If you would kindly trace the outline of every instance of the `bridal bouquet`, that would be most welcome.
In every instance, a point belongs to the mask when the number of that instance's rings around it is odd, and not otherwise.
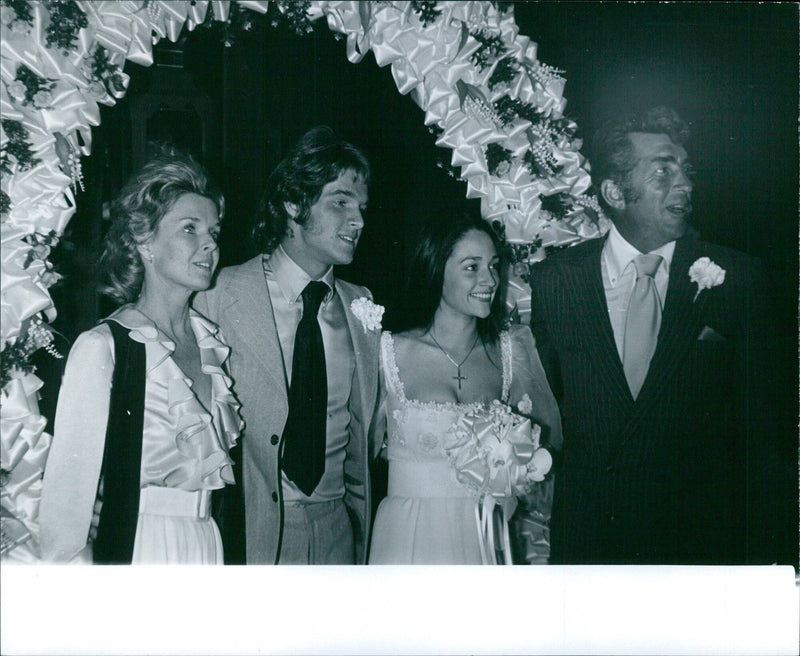
[[[511,552],[508,523],[517,506],[517,499],[530,491],[534,483],[542,481],[552,466],[552,457],[547,450],[539,446],[541,427],[532,423],[530,418],[516,413],[507,405],[495,400],[488,407],[471,410],[460,417],[443,438],[443,447],[459,483],[468,488],[476,498],[476,519],[483,561],[488,564],[497,564],[501,559],[507,564],[511,564]],[[530,401],[524,397],[519,406],[529,405]]]
[[[547,449],[541,449],[539,444],[541,427],[531,423],[530,419],[515,412],[507,405],[495,400],[488,407],[470,411],[462,416],[444,437],[443,446],[459,482],[474,492],[478,498],[489,495],[499,500],[515,498],[526,494],[535,482],[542,481],[552,465],[552,459]]]

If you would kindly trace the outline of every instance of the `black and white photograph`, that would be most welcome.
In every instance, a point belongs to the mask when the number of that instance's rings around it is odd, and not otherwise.
[[[797,3],[161,0],[0,0],[2,287],[0,428],[2,652],[9,654],[795,654],[800,648],[798,372],[800,7]]]

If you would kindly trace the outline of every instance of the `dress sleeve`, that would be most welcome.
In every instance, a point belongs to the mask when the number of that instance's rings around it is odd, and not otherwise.
[[[107,326],[102,326],[79,335],[69,354],[59,394],[53,439],[44,474],[40,512],[41,554],[43,559],[63,562],[72,560],[86,547],[101,468],[109,409],[111,384],[113,373],[113,339]]]
[[[531,415],[534,421],[542,427],[542,445],[559,451],[563,444],[561,421],[559,409],[550,387],[538,353],[533,335],[527,326],[515,325],[510,330],[512,353],[512,376],[509,399],[512,406],[516,407],[527,393],[531,401]]]
[[[376,410],[373,421],[374,428],[371,432],[371,451],[373,459],[379,456],[385,457],[386,454],[384,450],[387,430],[387,399],[390,385],[385,361],[386,357],[387,340],[391,337],[390,333],[384,332],[381,335],[379,361],[379,387],[376,402]]]
[[[381,455],[385,444],[387,422],[386,415],[386,404],[387,392],[382,369],[379,375],[379,387],[376,399],[376,409],[373,416],[373,420],[370,433],[371,452],[373,459]]]

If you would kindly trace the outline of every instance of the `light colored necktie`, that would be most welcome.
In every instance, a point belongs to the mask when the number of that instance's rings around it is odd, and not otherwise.
[[[654,280],[654,276],[663,258],[659,255],[651,254],[643,254],[636,257],[633,262],[637,273],[636,282],[631,295],[626,315],[623,355],[623,368],[634,400],[638,395],[647,374],[652,356],[655,350],[661,322],[661,308]]]

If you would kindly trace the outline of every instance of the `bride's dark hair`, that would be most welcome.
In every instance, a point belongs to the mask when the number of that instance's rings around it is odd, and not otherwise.
[[[477,211],[461,208],[452,208],[444,211],[437,220],[430,220],[423,224],[409,262],[402,310],[396,318],[396,332],[418,328],[429,329],[442,297],[445,266],[457,243],[471,230],[482,231],[490,237],[500,260],[500,282],[488,316],[477,320],[478,332],[483,343],[495,343],[505,324],[504,295],[506,270],[503,260],[503,244],[491,224],[482,218]]]

